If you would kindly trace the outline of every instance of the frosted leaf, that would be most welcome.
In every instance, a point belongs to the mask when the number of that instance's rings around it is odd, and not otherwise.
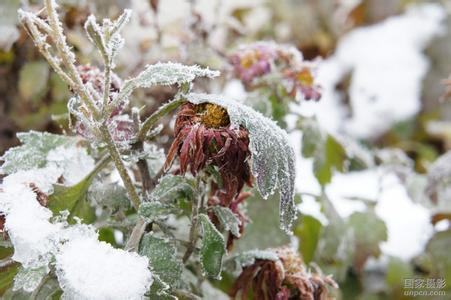
[[[149,264],[151,268],[152,274],[157,275],[160,281],[160,286],[168,286],[162,289],[167,291],[170,287],[175,288],[178,286],[182,272],[182,261],[177,256],[177,249],[170,241],[156,236],[151,233],[147,233],[142,239],[140,245],[139,253],[149,259]]]
[[[183,176],[175,175],[168,174],[161,178],[158,183],[156,187],[151,191],[150,197],[151,201],[173,201],[177,199],[177,197],[184,196],[188,198],[191,198],[194,192],[194,183],[189,179]]]
[[[61,135],[57,135],[44,132],[29,131],[31,132],[16,133],[18,138],[23,144],[20,146],[9,149],[3,156],[1,160],[5,160],[2,166],[2,171],[8,174],[16,172],[20,170],[28,170],[36,168],[44,167],[46,163],[46,159],[47,155],[51,150],[63,145],[68,146],[75,145],[77,139],[75,138]]]
[[[104,242],[100,242],[95,239],[89,239],[81,238],[69,241],[62,246],[60,252],[56,256],[56,273],[61,286],[64,292],[63,298],[68,299],[121,299],[140,299],[147,291],[152,283],[152,276],[148,269],[148,259],[137,254],[114,248],[110,245]]]
[[[102,25],[97,24],[96,19],[94,15],[90,15],[85,23],[85,30],[90,40],[97,48],[103,57],[109,61],[112,65],[115,57],[124,44],[124,40],[119,33],[120,31],[130,18],[131,10],[125,10],[124,12],[116,21],[112,22],[108,19],[104,19]]]
[[[42,267],[35,269],[31,269],[21,268],[17,274],[14,279],[14,283],[13,290],[16,291],[21,289],[27,292],[31,292],[35,290],[38,286],[44,277],[44,276],[48,274],[49,270],[47,267]]]
[[[224,239],[222,235],[209,220],[208,216],[204,214],[200,214],[198,217],[202,228],[203,237],[202,237],[200,253],[201,258],[201,262],[204,273],[208,276],[219,280],[222,268],[222,258],[226,252],[225,247],[225,243]]]
[[[147,222],[152,222],[159,221],[159,220],[167,218],[169,214],[173,214],[178,212],[178,209],[171,205],[165,204],[158,202],[153,201],[151,202],[145,202],[141,204],[138,211],[139,215],[146,219]]]
[[[241,222],[235,214],[228,208],[219,206],[214,206],[213,210],[215,214],[226,231],[230,231],[235,237],[240,237],[239,227],[241,224]]]
[[[144,87],[150,87],[154,85],[167,85],[189,83],[193,81],[197,77],[204,77],[211,78],[219,76],[219,71],[214,71],[196,66],[187,66],[177,63],[168,62],[164,63],[159,62],[155,64],[147,66],[145,70],[140,73],[137,77],[127,80],[124,84],[118,97],[118,99],[125,99],[132,93],[134,89]]]
[[[110,29],[110,34],[113,35],[114,35],[122,30],[123,27],[129,22],[132,12],[130,9],[125,9],[123,13],[111,24]]]
[[[262,250],[254,249],[256,250],[251,250],[240,253],[235,255],[231,257],[226,261],[225,266],[229,271],[241,273],[242,268],[249,266],[255,263],[255,259],[278,261],[279,259],[276,253],[272,251],[268,250]]]
[[[250,150],[252,154],[252,172],[257,181],[258,190],[265,199],[279,189],[280,193],[280,220],[281,228],[287,232],[291,232],[291,226],[296,217],[296,210],[294,202],[295,160],[294,150],[289,143],[287,133],[279,128],[275,122],[265,117],[251,108],[247,106],[230,99],[225,99],[224,96],[200,94],[190,94],[186,96],[188,101],[194,104],[199,104],[207,102],[221,106],[227,109],[232,125],[244,127],[249,132],[250,144]]]
[[[112,211],[116,211],[119,209],[128,209],[130,206],[130,201],[128,200],[127,193],[125,188],[115,183],[104,183],[95,182],[89,189],[88,194],[88,198],[91,202],[109,209]]]
[[[106,54],[107,50],[106,49],[106,45],[104,37],[102,30],[98,24],[97,23],[94,15],[90,15],[84,25],[84,27],[89,39],[98,49],[102,54]]]

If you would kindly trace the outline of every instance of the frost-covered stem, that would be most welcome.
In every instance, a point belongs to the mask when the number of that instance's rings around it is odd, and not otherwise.
[[[189,244],[183,257],[183,263],[186,263],[194,251],[196,247],[196,243],[198,238],[198,219],[200,200],[198,197],[194,197],[192,206],[191,221],[191,226],[189,234]]]
[[[154,186],[154,182],[150,176],[149,167],[147,162],[145,158],[140,158],[137,163],[138,168],[140,173],[142,185],[143,194],[146,195],[153,187]],[[143,152],[144,150],[144,146],[142,141],[139,141],[134,144],[133,145],[133,149],[138,150],[136,151]]]
[[[79,95],[88,107],[97,120],[99,117],[99,113],[96,106],[94,101],[91,96],[87,91],[75,66],[73,60],[73,54],[66,43],[62,27],[57,15],[56,10],[54,6],[56,0],[45,0],[45,5],[47,12],[48,16],[49,24],[52,30],[49,33],[56,46],[56,49],[63,63],[68,70],[69,77],[71,78],[74,84],[70,87]]]
[[[144,121],[139,132],[137,137],[139,141],[144,141],[146,137],[147,133],[156,123],[159,120],[164,116],[177,108],[186,101],[181,97],[179,97],[163,105],[155,112]]]
[[[141,238],[144,233],[146,227],[146,223],[144,219],[140,218],[133,229],[131,234],[125,246],[125,250],[128,251],[135,251],[138,249]]]
[[[12,265],[16,263],[11,257],[10,257],[0,260],[0,269],[2,269]]]
[[[102,114],[105,120],[106,119],[108,118],[108,114],[107,116],[106,113],[109,103],[110,92],[111,76],[111,62],[109,58],[108,57],[104,57],[105,68],[104,73],[104,84],[103,101]]]
[[[30,36],[33,40],[36,46],[40,52],[48,62],[55,72],[61,77],[64,82],[70,86],[74,86],[76,84],[72,80],[61,68],[58,61],[53,57],[49,50],[49,44],[45,43],[45,39],[36,27],[32,20],[29,18],[31,14],[24,12],[18,12],[23,14],[21,20],[22,23],[28,32]]]
[[[139,208],[140,203],[140,199],[137,193],[130,176],[127,171],[125,166],[120,156],[120,154],[115,144],[106,124],[102,124],[100,127],[100,133],[101,131],[103,141],[106,143],[108,151],[119,173],[132,203],[132,204],[136,210]]]

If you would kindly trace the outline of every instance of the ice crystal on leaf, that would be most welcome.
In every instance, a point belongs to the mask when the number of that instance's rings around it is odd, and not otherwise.
[[[280,216],[281,228],[289,233],[292,222],[296,219],[296,210],[294,202],[295,162],[294,149],[290,146],[286,132],[281,129],[271,120],[247,106],[230,99],[226,99],[222,96],[201,94],[190,94],[186,96],[188,101],[194,104],[208,103],[212,103],[226,108],[231,124],[237,127],[243,126],[249,133],[250,143],[250,148],[252,155],[252,172],[256,179],[259,192],[265,199],[279,189],[280,195]]]
[[[57,135],[44,132],[39,132],[31,131],[16,134],[23,145],[9,149],[3,156],[2,159],[4,163],[1,168],[3,172],[8,174],[16,172],[20,170],[27,170],[44,167],[46,163],[46,158],[48,153],[59,146],[71,146],[78,142],[76,138],[61,135]]]
[[[27,292],[32,292],[37,288],[41,281],[44,276],[48,274],[49,270],[46,266],[34,269],[29,269],[21,268],[17,274],[14,279],[14,285],[13,290],[17,291],[21,289]]]
[[[164,63],[158,63],[147,66],[145,70],[140,73],[137,77],[127,80],[124,84],[119,95],[118,94],[119,99],[127,98],[136,88],[144,88],[156,85],[167,85],[189,83],[193,81],[197,77],[204,77],[211,78],[219,76],[220,72],[207,69],[204,69],[198,66],[187,66],[177,63],[168,62]]]

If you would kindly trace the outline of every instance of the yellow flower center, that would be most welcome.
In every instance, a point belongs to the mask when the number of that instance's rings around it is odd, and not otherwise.
[[[217,128],[226,126],[230,124],[229,116],[226,110],[222,107],[214,104],[208,103],[204,103],[197,106],[197,113],[199,113],[201,118],[201,122],[208,127]]]
[[[241,66],[247,69],[254,65],[256,63],[257,63],[260,57],[260,53],[257,51],[251,51],[253,52],[249,52],[244,55],[241,60]]]
[[[313,78],[312,74],[309,69],[305,68],[304,68],[296,74],[296,78],[300,83],[304,85],[309,86],[313,85],[314,78]]]

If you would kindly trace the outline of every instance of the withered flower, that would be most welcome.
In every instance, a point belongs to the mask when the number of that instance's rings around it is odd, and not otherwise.
[[[180,173],[184,174],[189,170],[194,177],[198,172],[208,166],[212,166],[217,167],[222,179],[222,189],[218,190],[218,198],[222,206],[228,207],[241,190],[245,183],[251,186],[251,174],[249,165],[247,160],[250,156],[249,146],[249,139],[247,131],[242,128],[235,128],[230,123],[229,117],[225,109],[217,105],[208,103],[197,105],[187,103],[182,106],[177,115],[175,126],[175,138],[168,152],[167,159],[165,163],[165,170],[169,169],[176,155],[178,155],[180,160]]]
[[[127,114],[122,114],[126,104],[125,102],[117,104],[119,105],[112,111],[107,121],[107,124],[113,138],[117,142],[127,142],[134,136],[134,124]],[[99,95],[102,95],[103,91],[104,78],[104,74],[96,67],[88,65],[80,65],[78,68],[83,84],[90,84],[95,92]],[[89,126],[79,119],[75,125],[76,132],[85,138],[92,139],[94,138],[94,133],[89,130]],[[114,94],[119,92],[121,83],[120,79],[113,73],[111,76],[110,91],[110,102]],[[95,103],[100,107],[104,103]],[[88,110],[82,107],[81,109]]]
[[[312,100],[319,101],[321,97],[321,94],[318,86],[314,84],[314,78],[312,72],[312,70],[306,67],[303,67],[297,70],[291,70],[289,69],[284,72],[284,75],[288,81],[290,85],[290,90],[289,92],[292,97],[297,97],[295,96],[300,92],[305,100]]]
[[[271,43],[257,43],[240,49],[231,55],[229,57],[229,61],[233,67],[236,75],[246,84],[248,84],[256,78],[260,77],[270,72],[276,56],[276,51]]]
[[[311,273],[306,271],[301,258],[291,248],[283,247],[274,250],[279,259],[278,261],[258,259],[251,265],[244,267],[242,272],[236,280],[231,292],[231,296],[236,299],[239,294],[243,300],[248,298],[248,294],[252,290],[254,299],[270,300],[274,299],[279,300],[297,299],[304,300],[323,300],[330,299],[327,286],[334,288],[338,288],[337,284],[329,277],[318,273]]]
[[[241,231],[247,219],[239,209],[239,205],[250,195],[246,193],[240,193],[245,184],[252,186],[252,178],[248,160],[250,156],[248,132],[243,128],[238,128],[231,125],[227,111],[218,105],[207,103],[196,105],[187,102],[179,110],[175,124],[175,138],[169,150],[164,170],[169,170],[177,154],[180,162],[180,173],[184,174],[189,170],[194,177],[202,170],[209,166],[216,167],[221,177],[221,183],[212,183],[210,199],[208,201],[209,206],[218,205],[229,208],[241,221]],[[230,234],[228,245],[231,246],[233,238]],[[210,216],[214,222],[214,217]]]

